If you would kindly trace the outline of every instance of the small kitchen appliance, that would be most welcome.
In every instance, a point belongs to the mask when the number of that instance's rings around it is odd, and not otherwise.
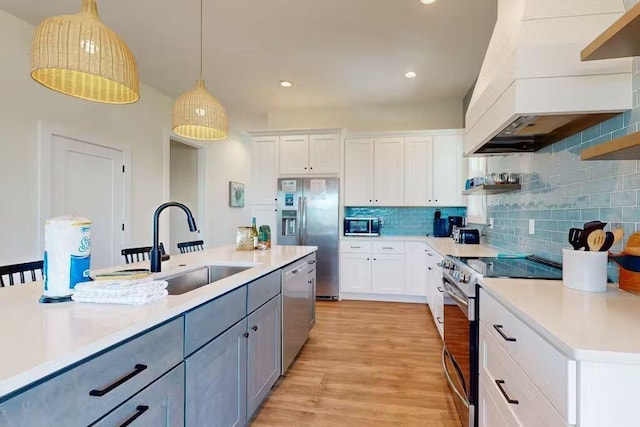
[[[448,219],[448,236],[453,236],[453,232],[454,228],[460,228],[464,227],[464,217],[462,216],[449,216]]]
[[[480,244],[480,234],[478,229],[466,228],[454,228],[453,233],[453,238],[455,243],[466,244]]]
[[[433,233],[435,237],[447,237],[451,235],[448,232],[447,221],[445,218],[441,218],[441,210],[436,210],[434,214],[433,225]]]
[[[344,236],[380,236],[380,219],[372,217],[346,217],[344,220]]]

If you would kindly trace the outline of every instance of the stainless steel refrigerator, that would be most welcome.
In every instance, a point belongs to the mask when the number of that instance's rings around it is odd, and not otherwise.
[[[339,291],[338,285],[339,281],[338,267],[339,243],[339,178],[285,178],[278,180],[278,190],[277,203],[278,213],[276,242],[280,245],[300,245],[317,246],[317,268],[316,295],[318,299],[338,299]]]

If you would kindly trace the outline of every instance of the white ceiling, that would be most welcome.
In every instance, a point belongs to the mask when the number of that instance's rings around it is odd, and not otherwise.
[[[412,104],[462,98],[477,76],[495,21],[497,0],[438,0],[429,6],[414,0],[204,0],[205,22],[205,79],[208,89],[223,103],[229,114],[232,126],[236,122],[255,128],[265,127],[269,108],[324,108]],[[174,98],[194,85],[199,73],[199,0],[98,0],[100,18],[127,42],[138,62],[141,80]],[[35,25],[48,16],[77,12],[82,0],[0,0],[0,8]],[[280,79],[294,81],[294,88],[284,89],[279,86]],[[406,79],[403,74],[411,69],[419,75],[413,80]]]

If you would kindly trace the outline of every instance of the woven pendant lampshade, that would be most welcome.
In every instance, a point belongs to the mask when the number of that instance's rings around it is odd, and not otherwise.
[[[175,103],[172,116],[173,130],[176,134],[187,138],[199,140],[221,140],[228,137],[228,121],[226,113],[221,103],[206,90],[203,78],[203,10],[203,0],[199,3],[201,7],[200,14],[200,78],[196,83],[195,88],[182,94]]]
[[[84,99],[103,103],[124,104],[136,102],[139,98],[139,83],[137,69],[134,58],[126,44],[111,30],[99,20],[96,0],[83,0],[81,11],[76,14],[51,17],[44,20],[36,29],[32,47],[32,78],[44,86],[65,94]]]

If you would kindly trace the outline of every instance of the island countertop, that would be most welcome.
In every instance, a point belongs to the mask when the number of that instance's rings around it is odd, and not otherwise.
[[[42,281],[0,289],[0,311],[2,318],[0,325],[0,340],[2,347],[0,354],[0,398],[146,330],[299,259],[318,250],[313,246],[276,246],[264,251],[236,251],[234,245],[181,255],[172,255],[170,260],[162,263],[163,272],[154,274],[155,278],[160,278],[206,265],[240,265],[254,267],[181,295],[170,295],[157,302],[144,305],[95,304],[74,302],[53,304],[42,304],[38,302],[42,292]],[[128,265],[124,268],[148,268],[148,262]]]

